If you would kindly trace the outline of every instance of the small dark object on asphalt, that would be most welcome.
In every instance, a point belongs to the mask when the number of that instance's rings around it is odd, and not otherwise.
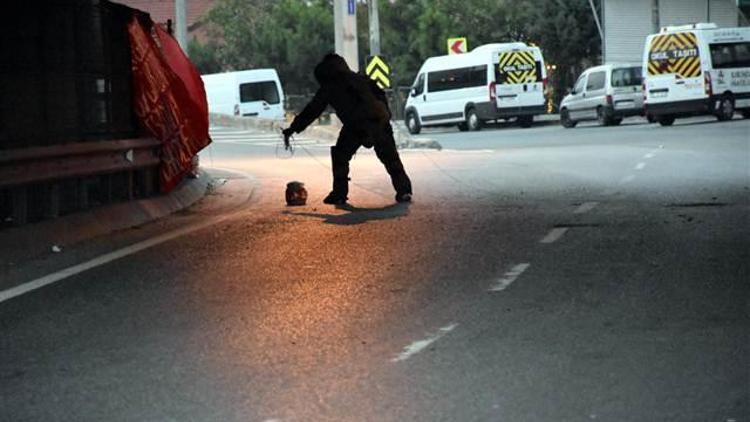
[[[308,195],[303,183],[295,181],[287,183],[285,198],[288,206],[301,206],[306,204],[306,200]]]

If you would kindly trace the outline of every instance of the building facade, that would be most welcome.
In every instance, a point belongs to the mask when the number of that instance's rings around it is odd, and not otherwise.
[[[641,62],[646,36],[659,31],[661,27],[711,21],[721,27],[747,26],[748,22],[736,0],[601,0],[602,22],[604,34],[603,53],[603,63],[630,62]]]

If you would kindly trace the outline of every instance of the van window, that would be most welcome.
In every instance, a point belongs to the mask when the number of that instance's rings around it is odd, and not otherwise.
[[[421,95],[424,91],[424,85],[425,75],[426,74],[422,73],[417,78],[413,86],[414,91],[415,95]]]
[[[711,44],[709,47],[710,49],[713,68],[719,69],[730,68],[750,67],[750,42],[739,42],[735,43]]]
[[[642,76],[641,78],[642,71],[642,67],[631,67],[627,68],[617,68],[612,71],[611,80],[611,85],[614,87],[622,87],[637,86],[641,85],[642,81]]]
[[[573,90],[574,94],[579,94],[583,92],[586,75],[582,74],[578,79],[575,84]]]
[[[274,81],[263,81],[261,82],[257,82],[245,83],[240,85],[240,102],[242,103],[258,101],[265,101],[270,104],[278,104],[280,101],[278,90]]]
[[[485,86],[487,83],[487,65],[475,66],[427,73],[428,89],[429,92],[434,92],[474,87]]]
[[[594,72],[590,73],[588,77],[588,81],[586,87],[586,91],[590,91],[599,90],[604,88],[605,80],[605,71],[600,71],[598,72]]]

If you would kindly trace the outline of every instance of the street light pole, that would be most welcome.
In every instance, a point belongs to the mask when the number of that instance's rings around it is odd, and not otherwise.
[[[353,71],[358,71],[359,67],[357,33],[356,8],[356,0],[334,0],[334,15],[335,47],[336,53],[342,56]]]
[[[370,35],[370,56],[380,55],[380,36],[379,23],[378,0],[368,0],[369,33]]]

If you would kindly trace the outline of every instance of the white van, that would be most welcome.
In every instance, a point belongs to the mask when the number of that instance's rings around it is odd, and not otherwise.
[[[518,43],[488,44],[476,48],[469,53],[428,58],[420,68],[405,106],[404,114],[406,126],[412,134],[419,133],[423,126],[457,124],[460,130],[479,130],[485,121],[515,118],[522,127],[531,127],[533,116],[545,113],[546,69],[540,48]]]
[[[202,75],[210,113],[225,114],[239,116],[249,116],[277,120],[284,119],[284,94],[276,69],[254,69],[213,74]]]
[[[586,69],[579,77],[570,93],[564,97],[560,105],[560,120],[563,127],[568,128],[575,127],[579,121],[590,120],[597,120],[601,126],[619,125],[624,117],[643,115],[642,72],[641,64],[607,64]]]
[[[750,28],[718,28],[714,23],[700,23],[688,25],[663,28],[660,33],[647,36],[643,58],[645,109],[650,121],[655,120],[665,126],[671,125],[677,117],[704,114],[715,114],[719,120],[730,120],[737,109],[746,117],[750,117]]]

